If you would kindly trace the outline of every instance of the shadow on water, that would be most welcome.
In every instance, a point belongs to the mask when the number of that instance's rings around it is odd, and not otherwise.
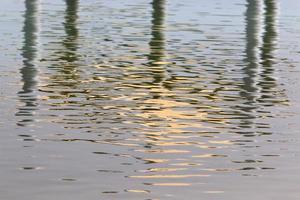
[[[18,123],[19,126],[25,126],[29,123],[33,121],[32,117],[34,112],[37,108],[37,99],[34,93],[37,82],[36,80],[37,72],[35,61],[37,56],[37,36],[38,28],[37,24],[38,10],[38,0],[26,0],[25,3],[24,26],[23,25],[24,41],[22,51],[23,62],[24,66],[22,67],[20,71],[22,78],[23,85],[22,89],[18,94],[20,100],[25,106],[20,107],[15,116],[22,116],[22,119]]]

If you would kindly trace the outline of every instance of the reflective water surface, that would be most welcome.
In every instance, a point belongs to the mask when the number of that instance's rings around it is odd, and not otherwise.
[[[300,48],[300,3],[296,0],[186,0],[129,0],[125,1],[91,0],[1,0],[0,5],[0,110],[0,199],[48,200],[89,199],[142,199],[146,200],[181,199],[218,199],[222,200],[259,199],[299,199],[300,170],[299,123],[300,105],[299,80]]]

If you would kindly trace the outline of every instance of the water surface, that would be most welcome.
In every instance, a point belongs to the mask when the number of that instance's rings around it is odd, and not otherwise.
[[[18,199],[59,199],[142,199],[146,200],[169,199],[218,199],[222,200],[255,199],[298,199],[300,178],[299,118],[300,110],[299,76],[300,48],[300,6],[297,0],[239,0],[221,1],[193,0],[181,1],[151,0],[103,1],[89,0],[2,0],[0,4],[0,110],[0,197],[7,200]]]

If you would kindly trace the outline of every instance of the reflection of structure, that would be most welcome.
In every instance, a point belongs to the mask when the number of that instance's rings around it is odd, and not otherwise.
[[[152,37],[150,42],[149,43],[150,49],[150,53],[148,57],[151,66],[150,67],[154,77],[154,84],[158,84],[161,83],[164,77],[164,72],[165,70],[163,66],[164,65],[163,61],[165,48],[165,40],[163,31],[164,29],[165,7],[165,0],[153,0],[152,5],[153,10],[152,15],[152,31],[151,33]]]
[[[246,98],[248,103],[253,103],[255,96],[254,92],[257,92],[256,81],[257,76],[257,72],[259,65],[259,52],[260,42],[261,24],[261,5],[259,0],[248,0],[246,15],[246,40],[247,38],[246,47],[246,57],[245,62],[246,60],[247,65],[244,69],[245,74],[245,78],[243,79],[244,83],[242,86],[242,90],[241,95]]]
[[[276,5],[276,1],[270,0],[264,0],[264,9],[265,10],[261,9],[262,5],[260,0],[248,0],[246,15],[246,21],[247,25],[246,30],[246,36],[247,40],[246,47],[246,59],[247,65],[244,69],[246,76],[244,80],[242,96],[247,100],[247,104],[252,104],[256,102],[254,101],[259,101],[263,102],[268,101],[269,98],[275,99],[276,98],[273,93],[272,97],[272,91],[276,85],[275,80],[272,76],[274,71],[273,62],[273,53],[275,48],[275,44],[277,40],[276,23],[276,13],[277,9]],[[248,112],[252,110],[250,109]]]
[[[261,63],[263,68],[262,73],[262,79],[260,84],[262,93],[262,97],[261,99],[264,103],[264,98],[273,100],[276,98],[273,93],[273,89],[276,85],[276,83],[274,77],[272,77],[274,70],[273,64],[274,64],[273,60],[274,56],[273,54],[276,47],[277,40],[278,34],[276,28],[277,5],[277,1],[275,0],[265,0],[265,20],[264,18],[265,26],[265,30],[262,40],[263,38],[263,45],[261,51],[261,58],[262,62]]]
[[[151,51],[149,57],[150,61],[152,61],[156,62],[161,61],[164,56],[164,52],[165,40],[163,31],[164,27],[165,9],[165,0],[153,0],[152,4],[153,8],[152,19],[152,33],[151,31],[152,36],[151,40],[149,43]]]
[[[67,87],[63,90],[67,91],[67,88],[73,87],[77,84],[76,80],[78,79],[77,69],[78,53],[77,55],[78,45],[77,41],[79,33],[77,26],[77,22],[78,16],[77,14],[78,10],[78,0],[65,0],[66,5],[65,14],[64,28],[65,34],[64,39],[59,42],[63,48],[59,51],[55,53],[55,58],[56,64],[59,63],[59,67],[57,71],[58,73],[54,75],[50,78],[53,82],[52,86],[59,87],[57,88],[62,88],[62,86]]]
[[[77,66],[75,62],[78,60],[78,56],[76,52],[78,48],[77,40],[78,38],[78,31],[77,24],[78,14],[77,16],[78,8],[78,0],[66,0],[65,20],[64,24],[64,28],[66,35],[65,39],[62,42],[64,49],[60,54],[59,60],[65,62],[64,64],[63,62],[63,68],[59,71],[62,72],[61,77],[62,80],[59,80],[63,83],[68,81],[67,80],[75,81],[78,78],[76,74],[76,68]],[[71,86],[73,84],[68,83],[67,85]]]
[[[77,88],[80,87],[80,83],[78,80],[80,77],[78,67],[79,56],[77,50],[78,52],[78,43],[79,31],[77,26],[78,14],[79,0],[64,0],[66,8],[64,14],[63,31],[62,36],[56,35],[51,39],[57,40],[52,43],[61,45],[53,54],[49,56],[52,62],[47,65],[48,68],[54,69],[47,80],[47,84],[40,88],[40,90],[53,94],[48,96],[51,109],[59,110],[61,107],[63,111],[64,109],[64,114],[67,115],[66,110],[69,110],[66,107],[76,104],[74,101],[70,104],[69,97],[77,97],[82,91]],[[57,117],[54,121],[61,123],[63,121],[68,121],[68,119]]]
[[[272,60],[277,38],[276,25],[275,26],[276,18],[276,13],[277,9],[275,0],[247,0],[246,23],[246,58],[245,60],[247,64],[244,69],[245,77],[243,80],[241,96],[245,99],[244,106],[240,109],[245,112],[245,117],[241,122],[240,127],[247,128],[251,128],[253,124],[252,118],[258,117],[256,113],[251,113],[256,111],[258,107],[258,103],[268,103],[266,105],[274,105],[277,101],[274,100],[280,98],[273,92],[277,90],[275,87],[276,83],[273,77],[274,68]]]
[[[259,56],[261,41],[260,37],[262,30],[261,20],[262,16],[262,6],[260,0],[247,0],[247,9],[245,14],[246,26],[246,31],[245,29],[246,37],[246,57],[245,59],[246,65],[243,69],[245,76],[243,79],[243,83],[241,86],[241,95],[245,100],[244,105],[239,109],[243,111],[244,115],[240,122],[239,126],[242,128],[253,128],[253,123],[252,119],[257,115],[251,113],[258,107],[254,104],[257,100],[257,94],[259,93],[257,83],[258,73],[260,60]],[[250,134],[247,130],[245,134]]]
[[[19,95],[20,100],[26,105],[18,109],[20,110],[15,114],[18,116],[32,116],[33,111],[36,110],[36,98],[34,94],[33,94],[36,83],[35,76],[36,78],[37,71],[36,67],[34,62],[35,62],[37,51],[36,42],[37,44],[37,33],[38,29],[37,24],[37,13],[38,11],[37,6],[38,0],[26,0],[25,3],[26,9],[24,19],[25,17],[23,30],[24,34],[24,44],[22,50],[23,61],[24,65],[20,71],[22,76],[23,86],[21,92],[20,90]],[[26,122],[32,121],[32,119],[22,119],[22,121],[18,124],[24,126]]]
[[[64,55],[62,55],[61,59],[68,62],[73,62],[77,60],[76,51],[78,47],[76,41],[78,37],[77,21],[78,15],[77,17],[78,5],[78,0],[66,0],[66,11],[64,27],[66,33],[66,37],[64,41],[63,42],[63,46],[68,50],[64,52]]]
[[[142,109],[142,113],[137,116],[142,117],[142,124],[144,125],[143,132],[147,138],[145,148],[154,148],[159,149],[172,144],[172,142],[168,143],[166,141],[167,136],[175,134],[182,134],[188,132],[187,129],[195,129],[204,128],[199,123],[201,119],[205,119],[206,113],[201,112],[197,109],[190,109],[194,106],[189,103],[179,101],[177,94],[173,92],[171,86],[166,83],[175,82],[176,80],[171,77],[167,77],[167,67],[168,63],[165,58],[165,37],[164,33],[165,27],[164,23],[165,17],[165,10],[166,0],[152,0],[152,25],[151,33],[152,37],[149,43],[150,49],[150,53],[148,57],[149,63],[149,69],[153,77],[153,81],[149,87],[150,94],[150,98],[143,101],[146,106],[146,109]]]

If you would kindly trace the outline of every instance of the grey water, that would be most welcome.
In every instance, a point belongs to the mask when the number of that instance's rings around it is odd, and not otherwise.
[[[300,39],[300,5],[298,0],[125,0],[1,0],[0,7],[0,200],[82,200],[111,200],[116,199],[129,200],[194,200],[198,199],[217,200],[296,200],[300,198]]]

